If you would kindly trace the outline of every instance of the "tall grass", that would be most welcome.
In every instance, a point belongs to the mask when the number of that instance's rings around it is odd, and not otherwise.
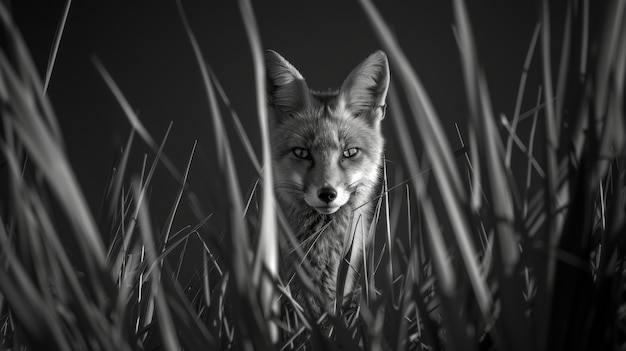
[[[609,1],[591,11],[589,0],[567,1],[562,38],[554,36],[550,22],[554,15],[547,0],[539,1],[540,19],[529,42],[513,116],[495,116],[466,6],[462,0],[453,0],[454,28],[468,101],[468,130],[458,130],[459,141],[448,140],[429,95],[385,20],[370,0],[358,1],[391,62],[395,78],[389,94],[389,118],[401,151],[394,166],[406,179],[389,179],[386,166],[377,202],[374,229],[379,239],[366,252],[356,299],[346,304],[341,301],[317,318],[291,296],[289,284],[295,279],[314,294],[305,259],[307,253],[299,251],[303,264],[291,278],[279,275],[278,244],[284,240],[298,246],[273,198],[261,39],[250,1],[239,2],[253,57],[262,148],[257,156],[239,119],[202,53],[179,1],[180,17],[203,80],[224,191],[225,205],[217,215],[226,218],[222,237],[206,228],[214,213],[196,213],[198,221],[175,231],[173,223],[182,202],[194,203],[187,182],[196,149],[195,143],[184,173],[175,169],[165,154],[168,130],[160,143],[150,136],[102,63],[93,62],[127,117],[132,130],[106,187],[100,221],[92,216],[70,165],[52,107],[44,93],[50,79],[70,3],[59,26],[44,85],[8,10],[0,2],[0,17],[7,41],[0,54],[0,91],[3,131],[0,141],[9,194],[2,198],[0,224],[0,330],[3,334],[2,349],[189,350],[213,349],[480,350],[616,350],[624,348],[624,234],[626,225],[624,187],[624,79],[626,75],[626,9],[623,1]],[[180,183],[164,228],[154,228],[149,209],[149,191],[157,164],[162,162]],[[226,124],[232,121],[259,177],[258,186],[244,198]],[[191,242],[200,244],[205,258],[194,279],[183,290],[178,278],[182,263],[170,254]],[[154,150],[154,156],[145,157],[141,175],[126,174],[136,135]],[[527,87],[528,71],[542,71],[542,86]],[[536,106],[522,107],[528,90],[536,92]],[[407,233],[395,230],[400,219],[409,223]],[[343,262],[338,278],[345,281],[348,268]],[[249,205],[253,200],[261,203],[258,212]],[[552,51],[554,41],[561,43],[559,52]],[[417,150],[424,149],[424,158],[420,161]],[[516,148],[523,157],[511,156]],[[231,118],[221,115],[225,107]],[[523,174],[513,172],[525,166]]]

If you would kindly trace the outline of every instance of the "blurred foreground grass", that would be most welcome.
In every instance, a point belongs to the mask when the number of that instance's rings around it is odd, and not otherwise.
[[[459,132],[459,141],[448,141],[426,91],[379,12],[369,0],[359,1],[391,63],[395,76],[389,99],[389,116],[404,159],[394,166],[410,178],[394,186],[384,177],[377,209],[378,235],[362,270],[360,298],[350,306],[339,306],[316,321],[290,297],[288,283],[278,273],[277,241],[292,240],[281,213],[274,210],[271,187],[262,187],[272,179],[267,140],[262,44],[249,1],[241,0],[240,6],[254,58],[259,116],[263,143],[261,156],[255,154],[238,119],[201,52],[180,5],[181,17],[198,63],[215,128],[215,147],[228,205],[216,214],[227,219],[223,237],[204,229],[214,214],[200,214],[198,221],[174,233],[172,225],[181,201],[188,201],[186,182],[194,152],[184,173],[174,169],[163,152],[167,134],[159,145],[147,132],[102,64],[94,63],[131,122],[132,132],[107,185],[100,222],[89,210],[67,158],[53,109],[45,95],[56,51],[52,54],[44,86],[8,10],[0,2],[0,17],[5,38],[0,56],[1,135],[2,169],[10,193],[2,198],[0,224],[0,349],[119,350],[281,349],[510,350],[617,350],[625,348],[624,284],[625,212],[624,182],[626,35],[625,2],[617,0],[591,5],[589,0],[568,1],[564,14],[551,14],[548,0],[540,3],[540,16],[521,75],[515,115],[495,117],[464,2],[454,0],[455,29],[468,101],[468,132]],[[164,162],[181,185],[164,228],[152,228],[147,194],[157,163]],[[192,240],[203,246],[204,260],[196,278],[182,288],[170,252]],[[244,198],[230,146],[234,137],[243,142],[261,180],[250,198]],[[137,136],[155,151],[141,175],[126,175],[127,161]],[[551,34],[550,17],[565,16],[562,38]],[[525,87],[529,69],[543,72],[541,87]],[[537,92],[536,105],[524,112],[521,104],[528,89]],[[391,232],[400,217],[409,224],[409,233]],[[226,134],[224,124],[233,122],[239,133],[235,136]],[[550,48],[554,42],[562,44],[556,60]],[[304,267],[295,279],[310,283]],[[258,213],[248,205],[253,197],[261,205]],[[423,161],[416,155],[418,141],[424,150]],[[229,107],[229,120],[221,115],[223,105]]]

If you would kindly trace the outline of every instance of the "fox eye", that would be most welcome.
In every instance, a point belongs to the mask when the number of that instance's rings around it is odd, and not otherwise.
[[[357,155],[359,151],[359,149],[357,148],[350,148],[343,151],[343,156],[346,158],[351,158]]]
[[[309,152],[307,149],[298,147],[293,148],[293,150],[295,156],[301,159],[306,159],[310,158],[309,153]]]

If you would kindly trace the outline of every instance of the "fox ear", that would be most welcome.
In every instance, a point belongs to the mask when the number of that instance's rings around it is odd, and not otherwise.
[[[279,54],[271,50],[265,51],[265,58],[267,78],[268,103],[276,109],[284,113],[289,113],[300,109],[308,105],[309,89],[303,77],[298,70]]]
[[[340,97],[345,103],[347,108],[356,115],[372,116],[378,120],[384,118],[385,104],[390,78],[389,67],[387,57],[384,52],[379,50],[369,56],[360,64],[352,70],[342,85],[340,91]]]

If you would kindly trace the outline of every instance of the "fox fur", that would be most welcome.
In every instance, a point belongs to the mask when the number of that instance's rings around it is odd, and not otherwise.
[[[351,71],[339,89],[321,92],[310,89],[301,73],[278,53],[270,50],[266,52],[267,83],[274,179],[276,198],[311,269],[311,279],[321,300],[316,299],[295,283],[291,286],[297,301],[306,302],[317,312],[329,306],[336,298],[338,268],[342,259],[350,253],[349,270],[344,290],[347,297],[354,287],[356,273],[362,265],[363,250],[371,240],[368,235],[379,189],[384,143],[381,126],[385,111],[385,103],[390,77],[387,57],[381,50],[373,53]],[[283,241],[281,245],[282,257],[293,275],[293,267],[301,263],[293,247]]]

